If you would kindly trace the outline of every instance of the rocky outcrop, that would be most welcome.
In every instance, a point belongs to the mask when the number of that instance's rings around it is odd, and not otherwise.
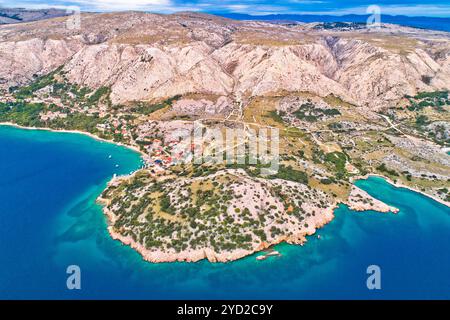
[[[393,213],[397,213],[400,211],[396,208],[388,205],[379,200],[374,198],[367,193],[363,190],[355,186],[352,186],[351,192],[348,199],[346,204],[348,205],[351,210],[358,211],[366,211],[371,210],[384,213],[392,212]]]
[[[75,40],[60,40],[35,38],[29,40],[13,42],[0,42],[0,79],[3,79],[3,87],[10,87],[24,85],[32,81],[36,76],[48,73],[69,61],[72,56],[82,48],[82,44]]]

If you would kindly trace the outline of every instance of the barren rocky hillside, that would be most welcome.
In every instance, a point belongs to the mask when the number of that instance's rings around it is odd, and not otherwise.
[[[414,95],[418,92],[450,89],[450,38],[448,33],[413,29],[385,24],[381,30],[358,29],[354,30],[324,29],[316,24],[290,25],[235,21],[210,15],[186,13],[167,15],[128,12],[107,14],[82,14],[81,30],[67,29],[65,17],[0,27],[0,85],[3,90],[31,82],[36,76],[48,73],[62,65],[70,82],[96,89],[106,86],[111,88],[111,100],[115,104],[131,101],[160,99],[188,93],[223,95],[238,99],[290,91],[307,91],[322,96],[333,94],[357,105],[379,108],[395,104],[406,95]]]

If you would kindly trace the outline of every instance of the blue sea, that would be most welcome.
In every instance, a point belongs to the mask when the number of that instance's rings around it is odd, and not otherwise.
[[[397,215],[372,212],[353,212],[343,205],[335,211],[336,218],[317,233],[322,237],[310,236],[305,246],[283,244],[275,247],[283,255],[258,262],[255,255],[232,263],[214,264],[208,262],[152,264],[144,261],[134,250],[111,239],[107,231],[105,218],[95,200],[113,174],[125,174],[140,167],[142,163],[139,155],[128,149],[92,139],[85,135],[24,130],[0,125],[0,299],[238,299],[242,298],[295,299],[450,299],[450,209],[417,193],[393,187],[380,178],[375,177],[355,183],[374,196],[401,210]],[[81,290],[68,290],[66,286],[68,265],[78,265],[81,270]],[[378,265],[381,271],[381,290],[367,290],[367,267],[371,265]]]
[[[275,22],[300,22],[304,23],[319,22],[347,22],[366,23],[370,15],[358,15],[354,14],[342,15],[329,15],[301,14],[279,14],[257,15],[253,15],[234,13],[221,14],[217,14],[230,19],[243,20],[274,21]],[[446,17],[427,17],[413,16],[393,15],[381,14],[381,21],[383,23],[396,24],[416,28],[450,32],[450,18]]]

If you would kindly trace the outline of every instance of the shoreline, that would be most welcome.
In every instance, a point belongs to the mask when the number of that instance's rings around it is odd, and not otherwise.
[[[335,209],[338,208],[339,203],[335,203],[331,206],[323,209],[319,219],[316,217],[312,219],[315,223],[291,236],[284,235],[270,242],[261,242],[251,250],[238,249],[231,252],[216,253],[212,248],[206,248],[187,250],[178,253],[159,250],[152,250],[145,248],[142,244],[135,241],[129,236],[125,236],[114,230],[111,224],[115,220],[115,216],[105,205],[107,200],[98,198],[98,202],[103,205],[103,211],[108,220],[108,225],[107,229],[112,239],[120,241],[122,245],[129,246],[139,254],[144,261],[155,263],[171,263],[176,262],[195,263],[206,259],[211,263],[226,263],[236,261],[245,258],[249,258],[253,255],[261,252],[282,243],[286,243],[294,245],[299,245],[303,246],[307,241],[307,236],[312,236],[321,228],[332,221],[335,218],[334,213]]]
[[[347,201],[338,201],[323,209],[319,220],[305,230],[301,230],[293,236],[282,236],[269,243],[263,242],[251,250],[236,250],[235,252],[217,253],[213,250],[209,248],[183,251],[179,253],[175,253],[159,250],[150,250],[146,248],[141,244],[135,241],[130,236],[125,236],[114,230],[111,224],[115,220],[115,216],[107,207],[107,200],[98,198],[98,202],[102,204],[104,213],[108,220],[108,232],[112,238],[121,242],[122,244],[130,247],[140,254],[143,260],[153,263],[168,263],[179,262],[194,263],[205,259],[212,263],[225,263],[235,261],[246,258],[283,243],[303,246],[307,241],[307,236],[312,236],[321,228],[332,221],[335,217],[334,213],[340,204],[347,206],[351,210],[357,212],[365,212],[371,210],[382,213],[390,213],[397,214],[399,209],[389,205],[378,199],[367,194],[371,199],[376,200],[374,204],[367,206],[363,205],[359,207],[351,204]],[[388,178],[377,174],[369,174],[364,176],[359,176],[351,179],[351,183],[357,180],[367,180],[370,176],[374,176],[382,178],[388,183],[397,188],[403,188],[420,194],[444,205],[450,208],[450,205],[444,201],[410,187],[395,183]],[[365,191],[353,185],[357,189],[365,193]]]
[[[146,154],[136,147],[131,145],[125,144],[120,142],[116,142],[112,140],[109,140],[99,137],[96,135],[88,132],[76,130],[54,129],[46,127],[31,127],[23,126],[9,122],[0,122],[0,126],[7,126],[26,130],[30,130],[45,131],[57,133],[62,133],[79,134],[87,136],[101,142],[104,142],[117,145],[123,147],[127,148],[139,154],[142,159]]]
[[[108,222],[108,232],[112,239],[120,241],[122,245],[129,246],[141,256],[143,260],[152,263],[170,263],[177,262],[194,263],[205,259],[212,263],[227,263],[250,257],[263,251],[284,243],[303,246],[308,241],[307,236],[313,236],[320,229],[332,221],[335,217],[335,210],[342,204],[346,206],[351,210],[357,212],[375,211],[381,213],[387,214],[388,213],[397,214],[399,210],[367,194],[364,199],[373,199],[375,203],[368,205],[362,203],[352,204],[347,201],[338,201],[331,204],[327,207],[321,209],[321,214],[312,218],[308,222],[309,226],[290,236],[283,235],[270,242],[261,242],[251,250],[245,250],[239,249],[232,252],[216,253],[212,248],[206,248],[187,250],[180,252],[171,252],[160,250],[151,250],[146,248],[140,243],[134,240],[129,236],[124,236],[113,228],[112,224],[116,220],[116,216],[107,207],[109,200],[99,197],[98,202],[103,206],[103,210]],[[364,194],[367,193],[355,186],[353,186]]]
[[[402,188],[418,193],[439,203],[447,207],[450,207],[450,203],[443,200],[432,195],[430,195],[424,192],[405,185],[397,182],[392,181],[390,178],[374,173],[370,173],[364,176],[358,176],[351,179],[350,181],[352,184],[357,180],[366,180],[370,177],[372,176],[374,177],[378,177],[383,179],[388,183],[397,188]]]
[[[224,263],[239,260],[260,252],[284,242],[290,244],[302,245],[307,241],[306,237],[314,235],[318,229],[331,222],[334,218],[334,212],[339,204],[343,204],[355,211],[367,211],[363,210],[352,209],[348,202],[336,202],[331,204],[327,208],[323,208],[320,217],[316,217],[308,228],[299,230],[295,235],[289,236],[281,236],[269,243],[265,242],[261,242],[251,250],[247,250],[239,249],[233,252],[216,253],[213,249],[207,248],[189,250],[177,253],[159,250],[149,250],[139,243],[129,237],[125,236],[114,230],[111,224],[115,219],[114,214],[107,209],[106,199],[102,199],[101,194],[96,197],[98,202],[102,207],[102,211],[107,219],[107,229],[112,239],[120,241],[122,244],[130,247],[141,255],[143,260],[154,263],[185,262],[195,262],[206,259],[211,262],[219,262]],[[113,141],[101,138],[91,133],[75,130],[61,130],[42,127],[25,127],[13,123],[5,122],[0,124],[2,126],[8,126],[26,130],[37,130],[61,133],[81,134],[92,138],[98,141],[113,144],[127,148],[141,155],[142,158],[145,154],[136,147]],[[404,188],[414,192],[418,193],[444,205],[450,208],[450,203],[423,192],[399,183],[395,183],[387,177],[373,173],[362,176],[353,177],[350,181],[352,184],[357,180],[366,180],[371,176],[380,177],[393,186],[397,188]],[[111,179],[107,184],[114,180]],[[392,210],[378,212],[387,212]]]

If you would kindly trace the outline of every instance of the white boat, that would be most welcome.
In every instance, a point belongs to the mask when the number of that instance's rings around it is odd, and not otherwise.
[[[272,251],[266,254],[266,256],[280,256],[281,254],[277,251],[273,250],[275,251]]]

